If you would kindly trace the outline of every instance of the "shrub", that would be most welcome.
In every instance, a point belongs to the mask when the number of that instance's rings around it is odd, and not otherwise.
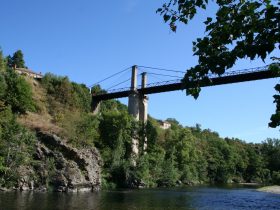
[[[29,166],[32,162],[32,156],[35,151],[35,135],[17,123],[15,117],[12,113],[11,109],[8,106],[4,111],[0,111],[0,177],[1,177],[0,181],[0,185],[7,186],[7,187],[14,186],[19,176],[17,169],[21,166]]]
[[[280,171],[273,171],[272,176],[272,180],[273,184],[277,184],[280,185]]]
[[[67,138],[72,145],[78,148],[88,147],[94,145],[94,140],[98,139],[99,138],[98,129],[98,121],[96,117],[89,114],[77,112],[67,112],[63,115],[61,117],[59,125],[63,128],[62,135]]]
[[[27,111],[35,111],[34,104],[32,97],[32,89],[31,87],[23,77],[17,74],[12,70],[8,70],[5,75],[5,79],[7,86],[6,92],[3,98],[4,102],[8,105],[10,105],[13,112],[16,113],[24,113]]]

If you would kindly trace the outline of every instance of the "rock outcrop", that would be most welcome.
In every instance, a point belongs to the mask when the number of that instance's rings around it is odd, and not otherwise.
[[[96,148],[84,149],[77,149],[72,147],[56,135],[44,132],[37,131],[37,136],[38,140],[35,157],[34,158],[35,163],[33,167],[24,168],[20,169],[21,177],[18,184],[18,189],[23,190],[42,190],[53,189],[54,191],[65,192],[90,191],[96,191],[100,189],[101,183],[101,167],[102,163],[100,155]]]

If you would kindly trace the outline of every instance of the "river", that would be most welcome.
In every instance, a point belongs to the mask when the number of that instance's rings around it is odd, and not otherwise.
[[[0,209],[3,210],[127,210],[162,210],[167,209],[174,210],[197,209],[210,210],[219,209],[223,210],[240,209],[280,209],[280,195],[278,194],[259,192],[252,188],[244,187],[211,187],[202,186],[195,187],[164,189],[123,190],[107,191],[103,191],[96,193],[55,193],[21,192],[0,192]]]

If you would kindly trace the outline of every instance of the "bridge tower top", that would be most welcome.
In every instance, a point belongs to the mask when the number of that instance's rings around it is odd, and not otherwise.
[[[140,75],[142,75],[142,79],[141,86],[142,90],[144,88],[146,88],[147,82],[147,74],[148,73],[144,72]]]
[[[131,84],[131,89],[132,91],[136,91],[137,89],[137,67],[135,64],[133,67],[132,65],[132,69]]]

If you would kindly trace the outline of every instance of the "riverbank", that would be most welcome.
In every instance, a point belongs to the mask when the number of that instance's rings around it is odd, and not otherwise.
[[[275,185],[273,186],[268,186],[257,189],[258,191],[271,193],[280,194],[280,186]]]

